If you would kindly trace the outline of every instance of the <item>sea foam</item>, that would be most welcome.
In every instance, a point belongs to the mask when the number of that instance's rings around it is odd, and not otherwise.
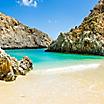
[[[47,69],[41,70],[37,70],[40,72],[44,74],[48,73],[52,74],[53,73],[59,73],[72,72],[81,71],[85,70],[90,69],[90,70],[98,68],[100,65],[100,63],[94,63],[92,64],[85,64],[81,65],[83,64],[77,65],[73,65],[64,67],[54,68]]]

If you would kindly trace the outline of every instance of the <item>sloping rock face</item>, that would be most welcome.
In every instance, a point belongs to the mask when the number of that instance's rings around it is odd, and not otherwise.
[[[7,53],[6,54],[4,50],[0,49],[0,80],[11,81],[15,80],[18,75],[26,75],[26,73],[33,69],[32,62],[31,61],[27,56],[23,57],[23,59],[19,61],[17,61],[17,59],[13,57],[9,56]]]
[[[74,53],[89,54],[100,55],[104,55],[104,0],[100,0],[98,4],[96,5],[88,16],[89,17],[85,17],[81,25],[78,28],[77,26],[69,31],[70,32],[64,33],[60,33],[60,34],[56,41],[52,42],[53,43],[49,46],[47,51],[60,52]]]
[[[27,26],[20,23],[20,22],[13,18],[5,15],[6,14],[0,13],[0,46],[3,48],[39,48],[48,47],[50,45],[51,41],[51,40],[47,34],[40,31],[34,28],[31,28]]]

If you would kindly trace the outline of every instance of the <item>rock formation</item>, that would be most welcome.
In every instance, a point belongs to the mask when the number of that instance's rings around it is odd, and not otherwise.
[[[53,41],[51,45],[49,46],[47,51],[60,52],[74,53],[83,54],[89,54],[100,55],[104,55],[104,0],[100,0],[97,5],[96,5],[88,16],[87,18],[86,16],[80,26],[77,27],[77,26],[69,31],[70,32],[64,33],[60,33],[59,38],[58,36],[57,40]]]
[[[51,41],[51,40],[46,33],[44,33],[34,28],[31,28],[27,26],[20,23],[20,22],[13,18],[2,13],[0,13],[0,46],[3,48],[37,48],[48,47],[50,45]]]
[[[5,52],[4,50],[0,49],[0,80],[11,81],[12,81],[16,79],[17,75],[26,75],[27,72],[33,69],[31,60],[26,56],[25,57],[24,56],[22,60],[18,61],[17,60],[16,58],[10,56],[6,53]]]

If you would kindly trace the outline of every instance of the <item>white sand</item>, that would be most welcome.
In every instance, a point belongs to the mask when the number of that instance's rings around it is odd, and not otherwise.
[[[26,76],[19,76],[16,81],[10,82],[8,82],[0,81],[0,104],[104,104],[104,72],[103,63],[102,66],[98,67],[99,64],[90,64],[89,67],[87,63],[86,65],[82,65],[75,67],[74,65],[74,70],[71,65],[71,68],[75,71],[70,71],[66,68],[61,69],[57,69],[44,71],[32,71]],[[82,69],[86,69],[86,66],[89,69],[85,70]],[[78,71],[75,70],[77,69]]]

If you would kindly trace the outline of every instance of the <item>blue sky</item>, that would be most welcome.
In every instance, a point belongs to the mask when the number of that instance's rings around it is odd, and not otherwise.
[[[83,18],[89,14],[89,12],[98,1],[99,0],[0,0],[0,12],[2,12],[6,14],[15,18],[25,24],[31,27],[34,27],[47,33],[53,38],[57,38],[58,34],[61,32],[65,32],[71,30],[69,29],[77,25],[78,25],[82,22]]]

